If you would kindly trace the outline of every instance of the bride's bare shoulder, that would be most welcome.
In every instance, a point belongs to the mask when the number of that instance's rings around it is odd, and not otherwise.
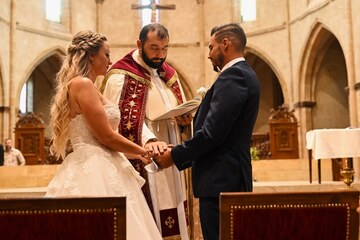
[[[78,86],[89,85],[93,86],[94,84],[91,79],[90,79],[86,77],[79,76],[74,78],[71,81],[71,85]]]
[[[84,77],[75,77],[77,78],[73,78],[69,87],[69,90],[72,94],[76,95],[83,94],[97,94],[97,90],[95,85],[94,84],[91,79]]]

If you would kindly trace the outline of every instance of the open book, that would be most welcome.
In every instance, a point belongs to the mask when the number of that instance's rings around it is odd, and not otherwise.
[[[152,120],[154,121],[167,119],[174,118],[174,117],[186,114],[189,114],[195,111],[197,111],[196,110],[200,104],[201,101],[193,99],[181,104],[174,108],[168,111],[162,115]]]

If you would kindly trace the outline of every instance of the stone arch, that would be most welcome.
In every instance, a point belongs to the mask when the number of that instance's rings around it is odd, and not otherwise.
[[[32,82],[33,86],[33,96],[28,96],[29,101],[33,102],[33,109],[29,110],[37,114],[41,113],[43,119],[45,123],[45,126],[48,126],[50,121],[50,107],[55,87],[55,78],[56,74],[59,70],[61,65],[61,58],[66,52],[60,47],[54,47],[49,49],[48,49],[38,56],[29,66],[28,70],[26,70],[21,82],[16,92],[16,106],[20,106],[20,97],[21,91],[23,87],[26,83]],[[46,127],[45,132],[45,137],[50,137],[50,129]]]
[[[348,94],[344,91],[333,87],[335,84],[339,84],[336,80],[343,80],[340,84],[347,86],[347,71],[346,62],[339,38],[334,33],[331,28],[321,21],[315,21],[311,27],[303,47],[300,61],[299,74],[299,81],[298,90],[299,102],[297,103],[300,123],[300,137],[299,141],[301,146],[306,146],[305,137],[307,131],[317,128],[332,128],[347,127],[349,120]],[[334,75],[330,77],[328,69],[330,63],[337,64],[331,71],[342,68],[335,73],[337,74],[341,73],[339,79],[334,79]],[[323,87],[327,85],[332,87],[330,91],[319,92],[319,87]],[[327,96],[319,102],[317,97],[319,93]],[[337,55],[334,59],[329,60],[330,53],[334,54],[334,49]],[[332,106],[332,102],[336,101],[337,95],[339,100],[340,98],[342,103],[337,103]],[[306,149],[302,148],[302,155],[305,156]],[[327,83],[324,79],[323,76],[327,76]],[[316,116],[320,116],[324,119],[317,119]],[[339,94],[340,90],[344,93]],[[339,108],[341,113],[335,113],[339,111]]]
[[[257,74],[259,78],[260,82],[261,90],[260,107],[257,120],[254,128],[254,132],[259,133],[269,132],[269,127],[268,120],[270,115],[270,111],[273,107],[275,109],[284,104],[288,105],[291,100],[291,98],[285,82],[284,78],[279,70],[276,65],[272,58],[265,53],[258,50],[250,46],[251,47],[247,47],[245,54],[246,61],[250,64]]]
[[[303,108],[301,115],[302,122],[305,123],[303,127],[303,135],[307,131],[316,128],[341,128],[349,126],[350,120],[349,116],[348,95],[346,89],[348,85],[346,60],[340,40],[335,35],[331,29],[322,22],[315,22],[309,34],[308,39],[303,48],[303,53],[301,61],[302,64],[299,69],[299,96],[300,104]]]
[[[194,98],[196,93],[194,93],[194,92],[191,86],[192,86],[189,82],[185,75],[180,68],[177,67],[175,63],[174,63],[170,60],[167,59],[167,62],[175,69],[177,73],[182,87],[185,95],[186,99],[189,100]]]

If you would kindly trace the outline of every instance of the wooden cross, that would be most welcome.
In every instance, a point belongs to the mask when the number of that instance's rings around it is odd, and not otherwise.
[[[156,3],[156,0],[150,0],[150,3],[147,5],[133,4],[131,5],[131,9],[152,9],[151,22],[156,22],[156,10],[173,10],[175,9],[175,5],[172,4],[162,5]]]

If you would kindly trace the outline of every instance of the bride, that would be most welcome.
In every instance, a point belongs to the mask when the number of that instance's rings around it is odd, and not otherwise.
[[[73,151],[64,160],[48,187],[46,197],[73,196],[126,196],[127,239],[162,239],[142,192],[141,188],[145,181],[132,166],[124,154],[140,159],[146,164],[150,162],[147,151],[142,147],[128,140],[116,132],[119,121],[119,111],[117,106],[113,105],[102,96],[94,85],[95,80],[98,75],[105,75],[108,68],[111,64],[109,46],[106,37],[91,31],[83,31],[76,34],[68,48],[66,56],[57,77],[57,90],[51,110],[51,123],[53,134],[53,144],[51,150],[58,157],[64,157],[68,140],[72,143]]]

